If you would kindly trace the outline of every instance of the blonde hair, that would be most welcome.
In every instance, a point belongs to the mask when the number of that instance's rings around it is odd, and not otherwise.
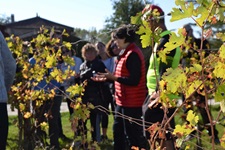
[[[96,47],[96,46],[90,43],[85,44],[82,48],[81,53],[82,51],[82,56],[86,61],[85,53],[88,52],[95,52],[96,56],[97,56],[99,52]]]

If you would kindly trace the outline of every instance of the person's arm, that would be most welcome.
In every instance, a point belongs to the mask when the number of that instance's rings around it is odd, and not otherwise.
[[[139,82],[141,77],[141,61],[137,53],[134,52],[133,51],[127,59],[126,66],[130,74],[130,76],[128,77],[119,77],[117,78],[117,82],[121,82],[120,83],[132,86],[134,86],[138,85]]]
[[[6,90],[9,91],[10,89],[10,87],[13,83],[16,72],[16,62],[12,55],[12,54],[8,47],[3,35],[1,34],[3,33],[0,33],[0,37],[1,41],[0,40],[1,44],[0,42],[1,52],[2,61],[4,68],[4,77]]]

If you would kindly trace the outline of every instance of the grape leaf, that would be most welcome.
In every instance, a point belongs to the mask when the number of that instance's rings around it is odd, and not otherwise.
[[[199,117],[195,115],[196,114],[192,111],[194,110],[189,110],[187,116],[186,120],[189,121],[190,125],[194,126],[192,127],[196,126],[197,122],[198,124],[199,118]]]
[[[196,14],[199,15],[200,15],[200,17],[196,19],[196,20],[200,26],[202,26],[204,22],[205,22],[208,17],[209,13],[207,9],[206,10],[205,6],[199,6],[196,10]]]
[[[63,42],[63,44],[67,49],[71,50],[72,44],[69,42]]]
[[[69,87],[66,91],[67,92],[69,92],[71,97],[74,97],[76,95],[81,95],[82,91],[83,91],[83,87],[77,84],[75,85],[73,85]]]
[[[176,93],[179,89],[180,88],[185,87],[186,85],[187,78],[185,74],[182,69],[182,68],[179,67],[174,69],[171,68],[167,69],[165,73],[163,74],[162,78],[166,83],[167,90],[172,93]]]
[[[219,52],[220,50],[219,56],[220,58],[225,59],[225,45],[224,44],[220,47]]]
[[[202,83],[202,81],[198,80],[194,80],[194,81],[188,84],[188,87],[186,91],[185,92],[186,97],[189,97],[192,93],[196,91],[196,90]]]
[[[165,45],[165,48],[164,49],[159,51],[158,53],[159,57],[161,60],[163,62],[167,64],[167,57],[166,55],[170,53],[170,52],[178,47],[179,47],[183,44],[185,40],[185,36],[182,33],[183,29],[182,31],[181,27],[178,31],[178,36],[175,32],[171,32],[171,34],[169,40]]]
[[[215,100],[216,102],[220,102],[225,100],[225,84],[222,84],[218,86],[215,93]]]
[[[176,5],[180,5],[181,9],[179,8],[172,8],[171,15],[172,16],[170,20],[171,22],[179,20],[186,18],[190,18],[192,15],[194,10],[194,6],[192,2],[188,3],[190,4],[186,6],[185,3],[186,5],[185,1],[181,0],[175,0]],[[182,8],[182,12],[181,10]]]
[[[135,24],[138,25],[142,23],[142,18],[141,20],[142,14],[142,12],[140,12],[135,15],[137,16],[131,16],[131,24]]]
[[[56,59],[54,55],[48,55],[46,59],[46,61],[45,65],[47,68],[51,68],[56,65]]]
[[[182,32],[183,32],[183,30],[181,27],[178,31],[178,34],[174,33],[176,32],[171,32],[171,33],[169,40],[170,41],[165,44],[165,48],[164,51],[166,51],[168,53],[172,50],[182,45],[185,41],[185,37]]]
[[[167,60],[166,62],[167,56],[166,57],[167,51],[161,50],[157,52],[158,55],[160,60],[165,63],[167,64]]]
[[[199,64],[193,64],[189,69],[189,73],[200,72],[202,70],[202,66]]]
[[[56,68],[54,68],[52,72],[49,74],[58,82],[62,82],[62,76],[61,78],[62,74],[62,71]]]
[[[143,22],[143,26],[140,26],[138,31],[136,33],[142,36],[140,36],[140,37],[143,49],[144,48],[145,48],[151,45],[152,42],[151,41],[152,32],[150,28],[148,26],[148,22],[144,21]]]
[[[225,33],[218,32],[217,34],[216,32],[216,37],[224,42],[225,40]]]
[[[221,78],[225,79],[225,73],[224,75],[225,69],[225,64],[221,62],[217,62],[215,65],[215,69],[213,70],[213,74],[216,76],[214,77]]]
[[[225,100],[221,100],[223,101],[220,101],[220,104],[221,110],[224,114],[225,112]]]

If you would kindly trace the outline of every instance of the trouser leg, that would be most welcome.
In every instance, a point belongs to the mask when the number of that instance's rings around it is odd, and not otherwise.
[[[114,150],[125,150],[126,146],[125,141],[125,135],[123,123],[123,120],[120,114],[123,112],[121,112],[121,108],[120,106],[116,106],[115,109],[115,117],[113,127],[114,144]]]
[[[48,119],[49,119],[49,133],[51,147],[52,146],[56,148],[59,148],[59,140],[58,142],[59,136],[59,125],[58,123],[60,115],[60,109],[62,98],[61,96],[56,96],[52,102],[51,104],[50,102],[50,108],[51,114]]]
[[[0,103],[0,150],[5,150],[6,148],[7,141],[8,131],[8,118],[7,107],[7,103]]]

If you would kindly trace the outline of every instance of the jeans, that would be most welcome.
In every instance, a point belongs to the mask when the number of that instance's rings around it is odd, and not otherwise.
[[[93,110],[91,110],[90,115],[90,122],[92,130],[91,129],[92,141],[95,141],[100,142],[101,138],[100,131],[100,126],[101,116],[99,112],[95,110],[97,109],[96,108]]]
[[[0,103],[0,150],[5,150],[6,148],[7,141],[8,131],[8,124],[9,126],[8,119],[7,104],[8,103]]]

